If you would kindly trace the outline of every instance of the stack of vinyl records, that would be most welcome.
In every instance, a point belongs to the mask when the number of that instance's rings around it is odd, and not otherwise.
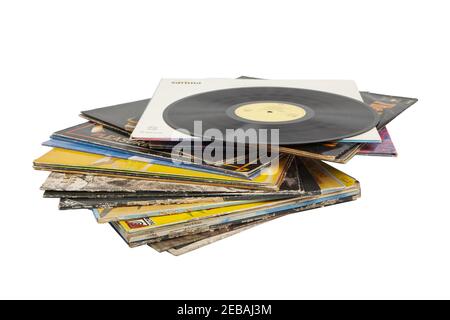
[[[359,91],[353,81],[331,80],[265,80],[239,79],[163,79],[154,94],[153,98],[83,111],[80,116],[89,121],[53,133],[43,145],[53,148],[34,162],[34,169],[51,171],[41,188],[45,198],[59,198],[59,209],[90,209],[98,223],[109,224],[130,247],[147,245],[158,251],[179,255],[285,215],[355,200],[360,196],[360,185],[356,179],[333,167],[330,163],[346,163],[356,155],[393,156],[397,154],[386,127],[396,116],[415,103],[415,99]]]

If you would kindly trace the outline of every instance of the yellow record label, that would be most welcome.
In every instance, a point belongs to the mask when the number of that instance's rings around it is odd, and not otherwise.
[[[242,105],[238,107],[234,110],[235,115],[239,117],[247,120],[263,122],[280,122],[291,121],[303,118],[306,114],[305,109],[299,106],[293,104],[277,102],[258,102],[256,103],[250,103]]]

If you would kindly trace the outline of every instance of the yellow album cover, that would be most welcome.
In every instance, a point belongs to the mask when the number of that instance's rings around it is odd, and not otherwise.
[[[254,209],[273,204],[278,201],[267,201],[265,202],[257,202],[226,207],[215,208],[213,209],[193,211],[184,213],[147,218],[143,218],[134,220],[123,220],[118,222],[121,227],[128,233],[140,232],[146,230],[170,224],[174,224],[188,221],[194,219],[205,218],[224,214],[235,213],[247,210]]]
[[[321,164],[324,168],[338,179],[347,187],[351,187],[358,183],[357,180],[343,172],[327,164],[322,162]]]
[[[180,180],[205,183],[214,183],[247,187],[267,187],[273,189],[277,188],[284,178],[286,171],[292,160],[292,156],[281,157],[278,165],[263,169],[261,175],[250,179],[240,178],[193,170],[138,161],[117,158],[77,151],[58,148],[54,148],[44,155],[33,162],[36,169],[66,172],[76,172],[98,174],[107,174],[132,176],[136,178],[146,178],[174,180]]]
[[[234,219],[236,216],[240,216],[244,214],[264,210],[273,210],[277,211],[288,210],[301,207],[313,203],[319,203],[328,197],[330,201],[334,201],[347,194],[346,196],[351,196],[355,195],[356,190],[344,190],[331,193],[306,197],[299,197],[286,200],[270,201],[234,206],[223,208],[218,208],[188,212],[181,214],[168,215],[148,218],[143,218],[131,220],[122,220],[114,223],[125,233],[127,238],[145,234],[161,232],[161,228],[174,227],[179,224],[183,226],[190,226],[194,228],[213,218],[221,218],[221,224]]]
[[[97,208],[92,210],[99,223],[103,223],[121,220],[128,220],[149,217],[155,217],[165,215],[179,214],[181,213],[193,211],[211,209],[213,208],[224,207],[222,208],[255,202],[258,200],[250,200],[228,201],[214,202],[205,200],[204,202],[195,203],[177,204],[148,205],[142,206],[115,207],[113,208]]]
[[[304,200],[310,200],[316,198],[320,198],[320,196],[311,196],[302,198],[300,197],[283,200],[276,200],[260,202],[256,202],[226,207],[222,207],[211,209],[199,210],[177,214],[125,221],[120,221],[119,224],[126,232],[136,232],[165,225],[185,222],[194,219],[199,219],[226,214],[236,213],[242,211],[259,209],[263,207],[275,206],[280,204],[292,203]],[[315,179],[318,178],[317,183],[326,190],[333,188],[339,189],[332,192],[336,193],[341,193],[357,185],[357,181],[352,178],[341,171],[330,166],[324,164],[327,168],[331,168],[330,172],[325,169],[320,161],[312,160],[316,170],[312,170],[315,174],[312,173]],[[124,212],[136,212],[132,207],[122,207],[120,210]],[[333,191],[323,192],[329,194]],[[345,184],[340,179],[346,180]]]
[[[322,166],[320,161],[315,160],[311,159],[303,159],[302,161],[307,169],[313,177],[316,182],[319,186],[322,193],[327,193],[336,191],[344,189],[345,185],[334,175],[328,171]]]

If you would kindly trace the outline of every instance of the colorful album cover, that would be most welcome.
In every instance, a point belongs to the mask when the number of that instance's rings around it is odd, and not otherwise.
[[[233,207],[245,204],[258,202],[255,200],[245,200],[241,201],[232,201],[216,202],[212,201],[177,204],[162,204],[142,206],[117,207],[113,208],[98,208],[92,209],[93,213],[99,223],[104,223],[122,220],[130,220],[148,217],[152,217],[158,222],[158,218],[162,216],[167,217],[173,215],[179,215],[188,212],[206,210],[216,208],[222,208]]]
[[[178,224],[195,219],[207,218],[227,214],[231,214],[258,208],[273,206],[274,202],[270,201],[266,202],[256,202],[245,204],[240,204],[233,206],[213,208],[214,209],[194,211],[184,213],[161,216],[158,216],[146,218],[117,221],[127,233],[132,233],[141,232],[145,230],[154,229],[158,227],[176,224]]]
[[[184,222],[193,219],[198,219],[225,213],[227,214],[244,210],[252,209],[280,204],[282,205],[287,203],[313,199],[316,197],[326,196],[328,194],[332,194],[340,191],[343,192],[353,188],[359,189],[359,185],[355,179],[336,169],[328,166],[322,166],[319,161],[308,159],[308,166],[315,166],[310,172],[313,177],[321,189],[321,195],[317,196],[302,196],[287,200],[263,202],[257,202],[250,204],[231,206],[227,208],[220,208],[202,211],[200,212],[192,212],[176,215],[153,217],[155,218],[147,219],[148,229],[163,225]],[[132,213],[137,212],[138,208],[116,208],[119,210]],[[128,225],[126,221],[122,223],[124,229]],[[129,232],[134,232],[130,229],[125,229]]]
[[[274,192],[249,190],[238,190],[241,192],[227,192],[233,189],[221,193],[216,191],[214,193],[203,188],[204,192],[192,191],[177,192],[173,190],[170,192],[153,191],[147,192],[140,190],[136,190],[136,192],[96,192],[74,191],[83,181],[90,180],[84,176],[71,178],[71,174],[52,173],[52,175],[62,175],[57,179],[56,186],[54,181],[44,184],[45,188],[53,188],[57,187],[61,189],[58,182],[62,182],[64,191],[60,191],[46,190],[43,197],[50,198],[60,198],[59,208],[63,210],[66,209],[80,209],[109,208],[131,206],[144,206],[160,204],[194,203],[210,201],[218,202],[251,200],[256,201],[262,201],[288,198],[300,195],[305,193],[302,187],[306,179],[313,179],[312,176],[306,177],[299,175],[296,163],[293,163],[286,174],[283,182],[280,186],[279,190]],[[69,185],[73,185],[74,189],[69,187],[70,191],[66,191]],[[70,181],[74,183],[68,183],[63,179]],[[95,176],[91,177],[95,180]],[[108,177],[108,179],[115,179]]]
[[[365,103],[367,104],[379,114],[380,120],[377,126],[378,129],[382,129],[390,122],[407,109],[418,101],[418,99],[395,96],[380,94],[373,93],[363,91],[361,95]]]
[[[344,183],[327,170],[319,161],[311,159],[306,159],[302,159],[303,163],[314,179],[318,185],[322,194],[330,193],[333,192],[344,189],[345,187]]]
[[[241,188],[272,189],[277,190],[282,182],[287,171],[292,161],[293,157],[282,157],[277,166],[273,166],[266,168],[262,174],[252,179],[245,179],[173,167],[164,166],[159,164],[123,159],[76,151],[57,148],[56,147],[38,159],[34,161],[34,167],[40,170],[44,170],[64,172],[85,173],[126,176],[141,178],[155,179],[186,182],[188,181],[194,183],[228,185],[236,186]]]
[[[347,188],[353,187],[354,185],[359,184],[357,180],[351,176],[341,171],[326,163],[322,162],[320,162],[321,166],[323,166],[326,170],[343,184]]]
[[[105,156],[151,163],[158,164],[166,166],[175,167],[224,175],[242,178],[250,178],[255,177],[260,174],[262,170],[265,166],[259,166],[252,171],[240,172],[240,169],[246,170],[246,167],[251,167],[251,164],[236,165],[236,166],[229,165],[228,167],[233,167],[235,168],[230,170],[206,165],[187,163],[182,162],[178,163],[173,162],[169,159],[156,157],[141,156],[137,156],[133,153],[112,148],[104,147],[84,142],[54,139],[50,140],[45,142],[42,145],[50,147],[92,153]]]
[[[349,161],[353,156],[357,154],[364,144],[353,143],[326,142],[328,143],[323,143],[307,145],[287,146],[283,146],[280,151],[296,155],[334,162],[345,163]],[[384,128],[387,124],[412,105],[418,101],[414,98],[408,98],[388,95],[376,94],[362,91],[364,92],[360,92],[364,102],[374,109],[379,114],[380,118],[377,128],[379,131]],[[370,154],[366,151],[363,155],[377,155],[375,154]],[[378,145],[380,144],[374,144],[374,147]]]
[[[303,175],[299,175],[295,160],[286,174],[285,178],[278,191],[263,191],[239,189],[239,192],[233,192],[234,188],[224,188],[228,192],[212,192],[204,188],[202,192],[189,190],[180,192],[173,190],[169,192],[137,190],[133,192],[127,192],[117,191],[117,187],[124,183],[128,184],[128,182],[105,176],[87,176],[75,174],[64,174],[55,172],[51,174],[41,189],[45,190],[44,194],[44,198],[60,198],[59,210],[76,209],[111,208],[117,207],[177,204],[188,203],[238,201],[264,201],[291,198],[306,193],[303,189],[303,184],[308,183],[305,179],[313,179],[310,174],[308,178]],[[97,177],[102,177],[101,181],[107,181],[111,180],[114,192],[109,192],[75,191],[90,185],[95,181]],[[138,181],[149,181],[135,179]],[[151,190],[155,190],[153,185]]]
[[[161,181],[152,181],[141,179],[133,179],[102,175],[91,175],[72,173],[51,172],[41,187],[41,190],[58,192],[71,192],[81,194],[83,198],[91,194],[102,197],[103,194],[110,195],[137,196],[159,195],[167,197],[176,194],[182,195],[212,193],[220,194],[227,193],[235,193],[248,192],[248,190],[231,187],[218,186],[203,184],[181,183],[177,183]]]
[[[192,204],[196,203],[213,202],[218,203],[234,201],[232,202],[243,201],[249,202],[256,201],[262,201],[284,199],[293,197],[289,194],[279,194],[271,193],[267,194],[263,193],[256,193],[252,194],[245,193],[238,195],[229,195],[225,196],[217,195],[199,195],[187,197],[185,196],[174,196],[170,198],[161,196],[155,197],[113,197],[91,198],[83,198],[79,197],[67,198],[60,195],[55,198],[60,198],[59,205],[59,210],[78,209],[91,209],[106,208],[146,206],[185,204],[189,203]]]
[[[243,199],[265,196],[297,195],[304,192],[303,186],[308,180],[313,178],[306,175],[307,169],[300,174],[294,162],[287,171],[284,179],[279,188],[276,192],[272,192],[257,190],[252,190],[210,185],[174,183],[161,181],[150,181],[142,179],[133,179],[99,175],[86,175],[82,174],[53,172],[49,175],[41,187],[44,191],[44,197],[53,198],[75,198],[106,199],[129,198],[138,199],[147,197],[151,199],[208,196],[229,198],[238,196]]]
[[[221,203],[227,201],[223,198],[219,197],[204,197],[201,196],[197,197],[184,197],[164,198],[160,197],[154,198],[148,198],[144,197],[140,198],[129,198],[125,197],[119,198],[61,198],[59,204],[59,210],[76,209],[84,209],[107,208],[121,207],[142,206],[168,205],[183,204],[210,203]]]
[[[295,211],[311,209],[317,207],[334,204],[342,199],[359,197],[359,189],[344,191],[331,194],[283,201],[277,201],[270,205],[253,208],[250,207],[238,209],[233,207],[233,212],[224,211],[209,215],[205,212],[220,211],[220,208],[207,210],[203,212],[191,212],[192,216],[185,221],[169,220],[159,221],[159,225],[155,226],[152,218],[148,218],[126,221],[112,222],[111,224],[128,243],[139,242],[143,244],[161,240],[165,238],[170,238],[188,234],[194,232],[200,232],[209,230],[210,228],[238,223],[255,221],[264,218],[283,213],[287,211]]]
[[[113,156],[127,159],[134,158],[144,162],[146,159],[163,161],[170,166],[180,166],[197,170],[224,173],[240,177],[250,177],[259,174],[262,169],[270,164],[268,163],[261,163],[260,161],[238,164],[236,159],[228,159],[223,163],[207,163],[203,160],[200,164],[193,155],[188,156],[183,154],[181,157],[186,162],[180,163],[173,163],[172,158],[171,149],[163,150],[158,150],[150,149],[150,143],[142,141],[130,140],[128,135],[116,132],[101,125],[90,123],[84,123],[56,132],[51,136],[52,140],[44,143],[44,145],[94,153],[106,155],[114,154]]]
[[[113,228],[129,246],[131,248],[143,245],[152,245],[163,241],[170,240],[181,239],[185,236],[200,234],[220,230],[225,231],[230,230],[235,226],[244,226],[253,223],[263,223],[270,220],[287,215],[328,206],[339,204],[355,200],[359,198],[359,193],[352,196],[341,197],[331,200],[321,201],[292,209],[273,212],[265,215],[259,215],[249,218],[243,218],[239,220],[232,220],[219,224],[216,223],[217,219],[213,221],[209,218],[209,224],[194,225],[196,226],[194,228],[190,223],[183,229],[173,229],[170,233],[162,232],[162,234],[150,232],[139,234],[127,235],[117,224],[117,222],[109,223]],[[185,252],[191,251],[190,249]]]
[[[272,194],[270,193],[255,194],[251,196],[246,195],[228,196],[222,198],[222,203],[218,197],[213,200],[206,200],[202,202],[195,198],[184,198],[181,200],[192,199],[186,203],[181,203],[180,200],[172,199],[159,200],[166,202],[149,205],[144,202],[149,200],[128,199],[114,200],[112,204],[104,199],[100,201],[96,200],[74,199],[63,199],[60,204],[63,208],[86,208],[90,207],[99,208],[93,212],[100,223],[108,222],[118,220],[123,220],[177,213],[195,210],[229,206],[237,204],[241,201],[245,203],[260,201],[276,200],[286,198],[291,198],[297,196],[302,193],[292,194],[285,194],[281,192]],[[318,187],[318,192],[323,194],[345,189],[345,184],[335,176],[347,177],[348,176],[337,170],[333,174],[317,161],[304,159],[312,178]],[[170,200],[175,203],[168,203]],[[117,203],[122,205],[113,205]],[[311,194],[318,194],[314,192]],[[129,203],[131,205],[124,205]]]
[[[363,145],[361,149],[359,150],[358,155],[362,155],[379,156],[393,157],[397,156],[397,152],[386,127],[379,130],[382,141],[380,144],[367,144]]]

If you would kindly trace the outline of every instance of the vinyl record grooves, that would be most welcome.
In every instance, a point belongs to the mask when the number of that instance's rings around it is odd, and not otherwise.
[[[165,109],[163,116],[168,125],[177,130],[187,130],[190,134],[208,139],[213,138],[204,133],[209,129],[218,129],[227,141],[226,130],[231,129],[279,129],[279,145],[304,144],[338,140],[358,135],[372,129],[378,122],[378,115],[369,106],[357,100],[331,93],[304,89],[280,87],[247,87],[212,91],[190,96],[174,102]],[[202,134],[194,132],[194,121],[202,121]]]

